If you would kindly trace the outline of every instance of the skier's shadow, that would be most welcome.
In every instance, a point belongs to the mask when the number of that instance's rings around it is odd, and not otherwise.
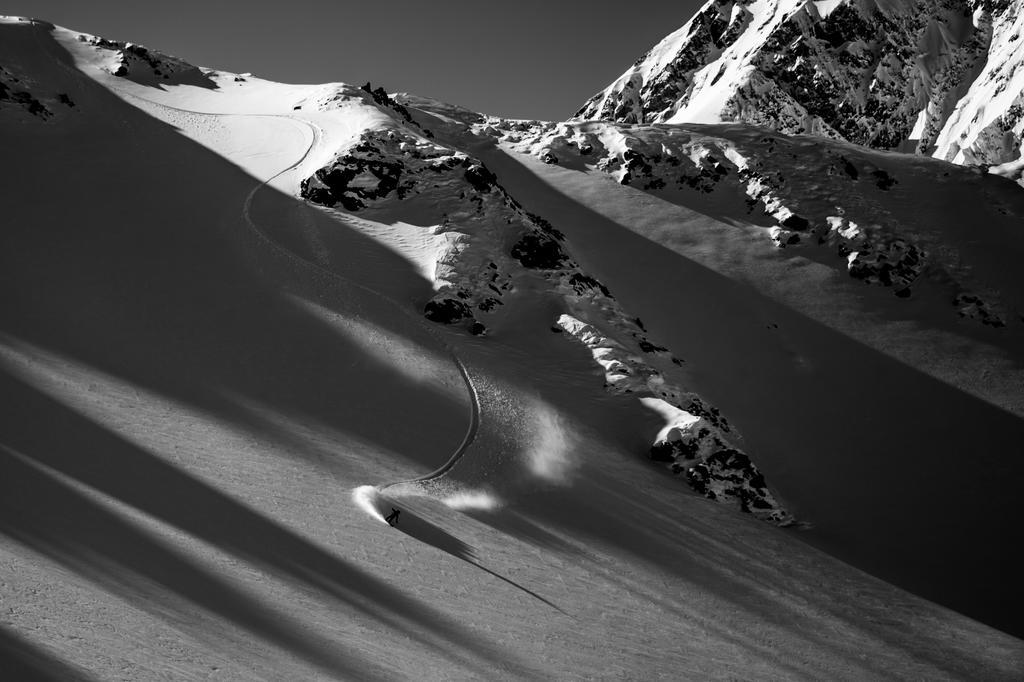
[[[406,505],[394,504],[382,497],[379,501],[379,511],[384,515],[398,508],[400,513],[393,527],[414,539],[434,547],[468,563],[497,578],[564,614],[569,615],[558,606],[531,590],[516,582],[497,573],[481,564],[474,548],[416,513]]]
[[[477,555],[473,547],[417,514],[409,507],[405,505],[401,506],[383,503],[380,510],[385,515],[393,509],[400,509],[400,515],[395,523],[394,528],[419,541],[433,546],[451,555],[463,560],[476,563]]]

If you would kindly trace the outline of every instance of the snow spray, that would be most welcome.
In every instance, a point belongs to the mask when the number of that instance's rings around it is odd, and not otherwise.
[[[367,514],[383,523],[387,523],[378,509],[377,502],[379,498],[379,492],[376,486],[368,485],[364,485],[358,487],[353,490],[352,495],[353,502]]]

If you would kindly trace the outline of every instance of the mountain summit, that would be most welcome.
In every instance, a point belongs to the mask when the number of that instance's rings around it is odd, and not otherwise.
[[[772,128],[788,134],[816,134],[877,148],[919,152],[958,163],[994,165],[1016,162],[1021,156],[1024,107],[1024,41],[1020,41],[1024,16],[1021,0],[710,0],[681,28],[665,38],[577,112],[573,120],[609,120],[625,123],[743,122]]]

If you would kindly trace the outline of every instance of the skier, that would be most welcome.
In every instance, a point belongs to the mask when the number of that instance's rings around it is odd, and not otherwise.
[[[385,517],[385,520],[389,525],[394,526],[396,525],[400,512],[397,508],[392,508],[392,513]]]

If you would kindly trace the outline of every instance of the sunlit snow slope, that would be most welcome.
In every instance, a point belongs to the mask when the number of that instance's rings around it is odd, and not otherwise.
[[[764,143],[742,126],[707,131],[730,175],[711,189],[643,188],[662,168],[647,160],[622,184],[626,146],[654,156],[615,125],[586,131],[494,121],[450,107],[341,84],[295,86],[196,67],[159,53],[26,20],[0,20],[0,64],[8,85],[0,105],[4,221],[0,227],[0,677],[16,679],[399,679],[1016,678],[1024,665],[1024,642],[979,620],[1019,635],[1021,594],[1005,551],[1020,468],[997,456],[1024,433],[1012,389],[975,379],[979,369],[1020,371],[1014,280],[976,278],[969,249],[962,267],[915,272],[909,298],[854,279],[832,243],[777,248],[777,227],[791,215],[826,224],[824,195],[781,186],[765,169],[757,213],[747,217],[748,180],[736,181],[741,157],[753,166]],[[872,163],[896,179],[891,210],[899,216],[938,172],[969,172],[938,161],[920,166],[847,151],[862,173]],[[997,178],[964,175],[958,193],[991,192],[1010,216],[1021,209]],[[945,297],[959,289],[980,293],[1000,328]],[[930,254],[940,253],[948,221],[908,236]],[[679,131],[635,132],[636,140],[680,150]],[[593,133],[593,163],[566,152],[570,137]],[[821,164],[832,149],[779,135],[776,147],[803,144]],[[381,522],[394,507],[402,513],[394,529]],[[868,201],[875,185],[847,192]]]

